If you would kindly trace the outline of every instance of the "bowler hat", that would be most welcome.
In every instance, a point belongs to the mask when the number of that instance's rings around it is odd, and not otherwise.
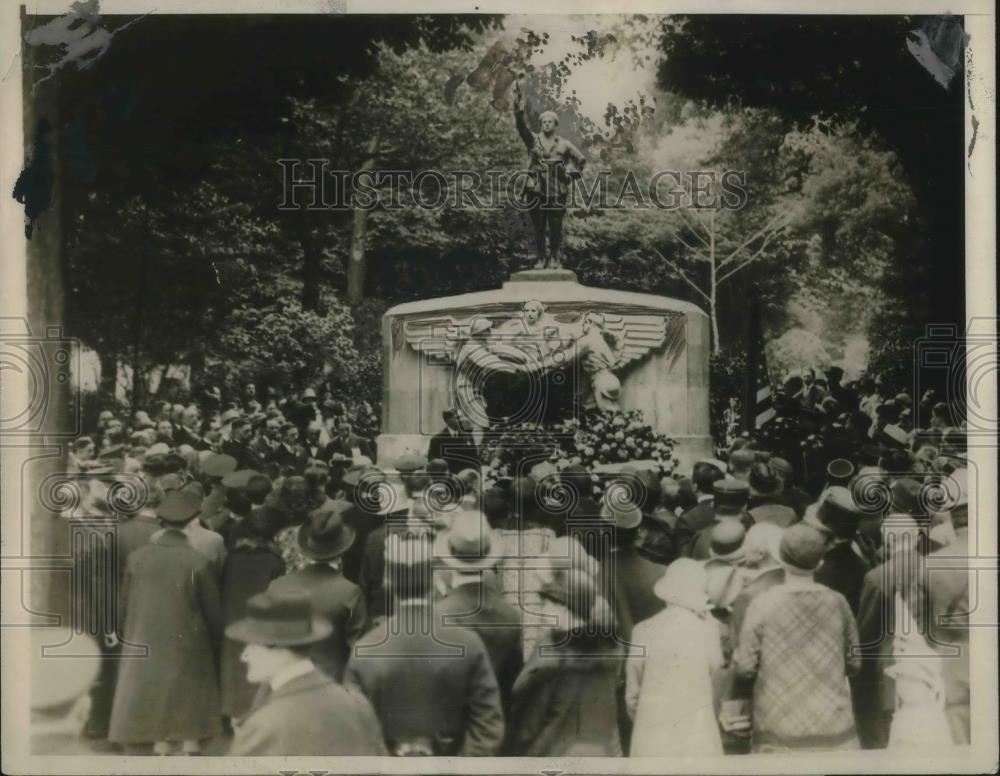
[[[215,478],[222,478],[236,470],[238,463],[236,459],[231,456],[223,454],[211,453],[201,464],[201,471],[203,475]]]
[[[456,515],[449,530],[438,534],[434,544],[434,555],[447,565],[458,570],[475,570],[492,567],[498,563],[502,557],[502,546],[488,524],[479,511],[467,510]]]
[[[846,459],[838,458],[830,461],[827,466],[827,481],[829,485],[839,485],[846,486],[854,476],[855,472],[855,468],[852,462]]]
[[[806,514],[804,521],[821,531],[828,534],[832,534],[840,538],[850,538],[854,536],[862,518],[862,513],[857,506],[850,491],[842,486],[832,486],[826,489],[814,514],[810,512]]]
[[[225,635],[232,640],[276,647],[286,647],[316,643],[328,637],[333,632],[333,625],[329,620],[315,615],[311,610],[309,594],[303,590],[269,590],[251,597],[247,602],[245,617],[226,628]]]
[[[167,523],[179,525],[185,525],[198,515],[201,509],[201,499],[197,494],[182,490],[170,490],[165,493],[163,498],[155,509],[155,513],[158,518]]]
[[[100,670],[102,659],[102,653],[96,641],[86,633],[77,633],[67,626],[31,628],[30,709],[41,711],[63,707],[81,696],[90,689]]]
[[[824,559],[826,542],[822,532],[811,525],[804,523],[797,523],[784,530],[779,549],[779,561],[789,570],[793,572],[812,572],[818,569]]]
[[[717,513],[737,513],[743,510],[749,501],[749,486],[746,482],[731,477],[727,477],[717,481],[713,484],[714,508]]]
[[[425,468],[425,471],[432,476],[437,477],[448,474],[449,470],[448,463],[443,459],[437,458],[429,460]]]
[[[746,531],[740,521],[731,519],[719,521],[711,530],[710,537],[710,544],[712,557],[720,560],[733,561],[741,560],[744,555],[744,543],[746,535]]]
[[[299,547],[305,555],[315,560],[329,560],[340,556],[351,546],[355,538],[354,530],[344,522],[343,516],[351,507],[351,503],[341,500],[327,500],[324,504],[309,514],[305,523],[300,527],[297,535]]]

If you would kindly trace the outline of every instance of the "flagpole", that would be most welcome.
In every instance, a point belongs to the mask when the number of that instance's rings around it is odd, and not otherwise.
[[[753,286],[751,294],[750,317],[748,329],[747,354],[747,366],[745,377],[743,409],[741,426],[744,432],[753,433],[756,429],[757,401],[757,385],[759,365],[759,354],[761,346],[761,327],[759,294],[757,288]]]

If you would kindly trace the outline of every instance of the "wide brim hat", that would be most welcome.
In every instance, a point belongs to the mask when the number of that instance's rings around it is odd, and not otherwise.
[[[243,469],[229,473],[222,478],[222,486],[227,488],[238,489],[246,488],[252,478],[256,476],[260,476],[260,472],[252,469]]]
[[[410,473],[419,471],[424,469],[428,462],[424,456],[414,453],[406,453],[396,458],[393,465],[396,470],[401,473]]]
[[[200,466],[202,474],[209,477],[218,478],[222,478],[236,471],[238,463],[236,459],[231,456],[223,454],[213,453],[202,461]]]
[[[195,493],[181,489],[182,490],[170,490],[166,492],[163,498],[155,508],[154,512],[159,519],[169,524],[184,525],[188,523],[201,512],[201,498]]]
[[[453,569],[460,570],[476,570],[492,568],[503,558],[503,549],[499,538],[479,512],[469,510],[461,512],[453,519],[449,530],[440,533],[435,537],[433,551],[436,560]]]
[[[300,550],[309,558],[320,561],[329,560],[339,557],[351,547],[356,537],[353,528],[344,521],[343,516],[351,507],[351,503],[341,500],[328,500],[322,506],[310,513],[306,521],[298,530],[297,539]]]
[[[311,609],[308,594],[304,591],[293,591],[281,592],[270,590],[253,596],[247,602],[246,617],[228,626],[225,631],[225,636],[235,641],[274,647],[288,647],[312,644],[328,638],[333,631],[333,625],[328,619],[314,615]]]
[[[857,506],[850,491],[842,486],[831,486],[825,490],[815,511],[808,511],[804,517],[803,521],[822,532],[844,538],[848,538],[854,535],[864,515]]]
[[[666,567],[666,571],[653,586],[653,593],[664,602],[697,612],[707,612],[710,607],[707,590],[708,576],[702,563],[690,558],[678,558]]]

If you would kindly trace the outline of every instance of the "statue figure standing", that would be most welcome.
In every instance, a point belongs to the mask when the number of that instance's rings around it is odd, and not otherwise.
[[[514,84],[514,110],[516,127],[529,152],[529,175],[526,194],[534,235],[537,261],[534,268],[561,268],[560,252],[562,243],[562,230],[568,196],[572,179],[578,178],[587,161],[584,155],[569,141],[555,134],[558,118],[553,111],[544,111],[540,117],[541,132],[531,132],[525,121],[526,79],[523,74]],[[546,254],[546,231],[548,235],[548,254]]]

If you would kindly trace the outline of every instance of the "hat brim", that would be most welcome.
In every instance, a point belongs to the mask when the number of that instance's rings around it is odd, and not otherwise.
[[[745,548],[742,546],[731,552],[724,554],[718,554],[711,550],[711,560],[715,560],[733,562],[743,560],[745,556]]]
[[[835,533],[833,529],[822,522],[815,514],[807,512],[802,518],[802,522],[815,528],[826,535],[831,535]]]
[[[448,541],[448,536],[446,532],[439,533],[435,538],[433,549],[435,560],[441,562],[450,568],[458,570],[476,570],[493,568],[503,557],[502,548],[495,533],[490,531],[489,549],[486,555],[480,556],[463,556],[455,555]]]
[[[323,618],[313,616],[310,621],[310,634],[294,636],[281,636],[263,628],[259,622],[252,618],[244,618],[228,626],[225,631],[226,637],[234,641],[251,644],[278,647],[295,646],[311,644],[321,641],[329,637],[333,631],[333,626],[331,622]]]
[[[348,525],[343,525],[337,542],[329,544],[316,540],[308,523],[301,525],[297,533],[297,540],[299,548],[303,554],[314,560],[331,560],[344,554],[354,543],[356,536],[353,528]]]

